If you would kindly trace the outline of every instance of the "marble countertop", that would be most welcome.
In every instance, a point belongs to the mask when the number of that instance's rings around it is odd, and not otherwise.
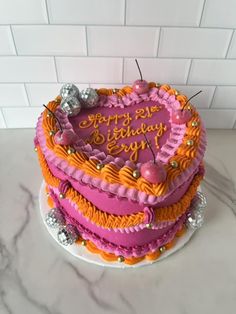
[[[0,130],[0,137],[0,244],[0,314],[28,313],[33,314],[65,314],[120,313],[124,314],[163,313],[174,314],[235,313],[236,309],[236,168],[235,160],[236,152],[236,131],[212,130],[208,131],[208,148],[206,156],[206,177],[202,187],[208,201],[205,224],[183,249],[164,260],[147,267],[136,269],[107,269],[80,261],[67,254],[51,239],[39,218],[38,193],[42,179],[32,141],[34,130]]]

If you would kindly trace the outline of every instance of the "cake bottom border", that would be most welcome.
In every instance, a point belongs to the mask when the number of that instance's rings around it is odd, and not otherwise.
[[[77,258],[86,262],[105,267],[120,268],[125,268],[146,266],[162,260],[184,247],[189,241],[196,230],[188,228],[181,230],[174,239],[169,244],[165,245],[165,251],[160,253],[156,252],[151,254],[147,254],[146,256],[138,258],[122,259],[114,255],[112,259],[112,254],[106,253],[97,248],[91,241],[86,241],[86,246],[82,245],[84,244],[83,239],[79,238],[77,242],[69,246],[64,246],[58,241],[57,236],[57,230],[51,228],[47,225],[45,221],[45,217],[46,213],[50,210],[50,206],[48,205],[47,198],[45,191],[46,185],[44,181],[43,181],[40,188],[39,195],[39,207],[40,215],[47,230],[54,240],[65,250]],[[201,190],[200,186],[197,190]]]

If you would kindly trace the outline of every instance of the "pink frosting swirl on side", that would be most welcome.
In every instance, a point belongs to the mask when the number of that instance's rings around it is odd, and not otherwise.
[[[60,181],[58,189],[60,193],[65,194],[70,186],[71,186],[70,182],[67,180],[63,180],[61,181]]]
[[[155,215],[152,207],[145,207],[144,210],[144,216],[145,214],[144,222],[145,224],[152,223],[154,220]]]

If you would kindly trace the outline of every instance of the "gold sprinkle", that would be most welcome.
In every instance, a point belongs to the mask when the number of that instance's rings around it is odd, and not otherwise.
[[[178,96],[180,93],[178,90],[175,90],[175,96]]]
[[[186,144],[189,146],[193,146],[194,145],[194,141],[190,139],[191,140],[187,140]]]
[[[113,87],[112,92],[115,93],[119,92],[119,89],[115,88],[114,89]]]
[[[194,127],[196,127],[200,124],[196,121],[194,121],[190,124]]]
[[[160,83],[156,83],[156,87],[159,88],[161,87],[161,84]]]
[[[64,199],[65,197],[66,196],[62,193],[60,193],[59,196],[60,199]]]
[[[81,244],[82,246],[86,246],[87,245],[87,241],[86,240],[82,240]]]
[[[125,260],[123,256],[118,256],[117,260],[119,261],[117,262],[124,262],[124,260]]]
[[[153,225],[152,223],[147,223],[146,226],[147,229],[152,229]]]
[[[100,163],[99,162],[96,166],[97,171],[98,170],[101,170],[104,166],[104,164]]]
[[[159,248],[159,250],[161,253],[165,252],[166,249],[165,246],[163,246]]]
[[[56,133],[52,130],[50,132],[49,130],[49,135],[52,136]]]
[[[132,174],[134,178],[139,178],[140,176],[140,172],[137,168],[136,170],[134,170]]]
[[[174,168],[178,168],[178,162],[174,160],[173,159],[170,163],[170,165]]]
[[[36,153],[38,151],[37,147],[35,147],[34,150]]]
[[[70,155],[74,153],[75,153],[75,149],[71,147],[67,150],[68,155],[69,154]]]

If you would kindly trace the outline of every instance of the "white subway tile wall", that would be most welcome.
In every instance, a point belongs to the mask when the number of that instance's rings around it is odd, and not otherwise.
[[[198,91],[203,91],[192,103],[198,108],[208,128],[236,128],[236,0],[144,0],[0,0],[0,128],[13,128],[34,127],[38,116],[42,109],[42,105],[57,96],[63,83],[68,82],[75,82],[80,89],[90,86],[94,88],[107,87],[118,88],[131,83],[139,77],[134,59],[138,58],[144,78],[149,81],[171,84],[189,97]]]

